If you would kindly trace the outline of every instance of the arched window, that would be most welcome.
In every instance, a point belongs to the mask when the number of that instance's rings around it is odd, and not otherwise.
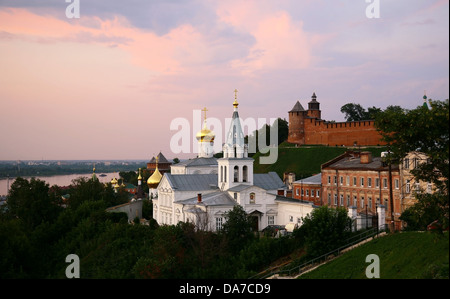
[[[245,182],[249,181],[248,180],[248,168],[247,166],[243,166],[243,177],[242,181]]]
[[[234,182],[238,182],[239,180],[239,167],[236,165],[234,168]]]

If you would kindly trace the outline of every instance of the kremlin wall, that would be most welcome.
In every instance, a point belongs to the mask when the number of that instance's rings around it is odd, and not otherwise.
[[[322,120],[321,115],[320,104],[317,100],[315,93],[314,93],[311,100],[308,104],[308,111],[303,108],[299,101],[297,102],[289,113],[289,127],[288,142],[299,145],[357,146],[368,146],[385,145],[386,143],[381,140],[381,136],[377,131],[374,125],[374,120],[367,120],[343,122],[333,122]]]

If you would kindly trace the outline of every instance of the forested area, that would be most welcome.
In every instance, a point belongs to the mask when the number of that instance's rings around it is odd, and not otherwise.
[[[61,190],[40,180],[18,178],[11,187],[7,206],[2,206],[0,217],[0,278],[66,278],[65,271],[68,265],[65,258],[70,254],[77,254],[80,259],[80,278],[246,278],[264,268],[275,260],[292,252],[299,244],[299,239],[287,237],[278,238],[256,237],[251,230],[251,225],[242,209],[237,207],[229,217],[235,219],[228,222],[220,234],[199,230],[191,223],[181,223],[171,226],[158,226],[152,219],[149,225],[129,224],[125,213],[107,213],[105,208],[128,201],[127,196],[120,192],[116,194],[111,186],[83,178],[76,180],[69,191],[70,197],[66,203],[61,200]],[[151,203],[144,201],[144,217],[150,220],[151,210]]]

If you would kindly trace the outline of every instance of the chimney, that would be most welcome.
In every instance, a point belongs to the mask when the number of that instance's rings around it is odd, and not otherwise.
[[[282,196],[286,195],[285,194],[283,189],[278,189],[277,191],[277,195]]]
[[[197,196],[197,199],[199,203],[202,202],[202,195],[200,192]]]
[[[370,152],[364,151],[366,152],[361,152],[360,155],[360,163],[363,164],[368,164],[372,162],[372,156],[371,152]]]

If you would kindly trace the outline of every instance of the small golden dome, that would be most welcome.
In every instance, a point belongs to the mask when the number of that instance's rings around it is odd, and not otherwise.
[[[159,171],[157,166],[154,172],[149,178],[147,181],[147,185],[151,188],[155,189],[158,185],[160,182],[162,178],[162,174]]]
[[[141,172],[141,168],[139,168],[139,173],[138,180],[142,180]]]
[[[114,185],[118,183],[117,179],[115,178],[114,177],[111,181],[111,184]]]

